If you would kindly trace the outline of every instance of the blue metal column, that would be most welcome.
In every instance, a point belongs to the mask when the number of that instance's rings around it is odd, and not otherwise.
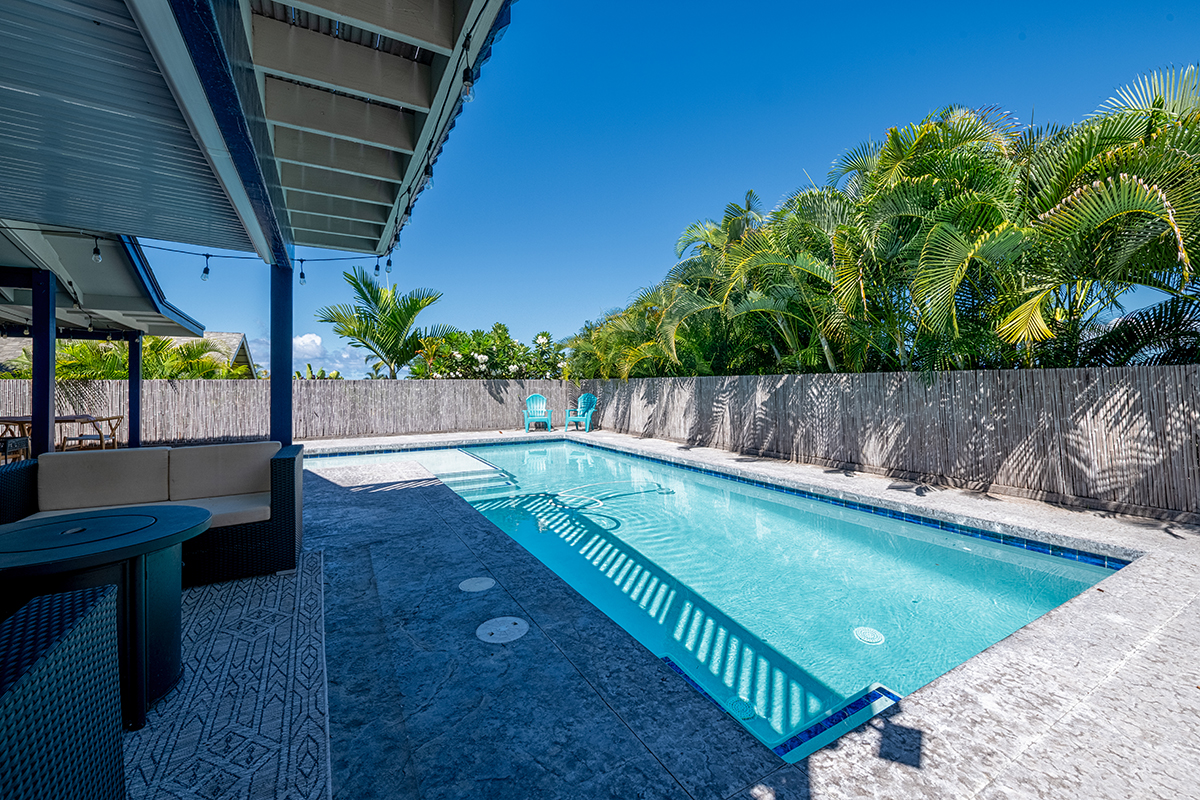
[[[271,302],[270,337],[271,345],[270,368],[270,439],[288,447],[292,442],[292,398],[293,282],[293,271],[288,267],[274,265],[270,267],[271,277]]]
[[[142,390],[142,336],[139,332],[138,336],[128,341],[128,414],[127,419],[129,432],[128,437],[128,447],[136,448],[141,446],[141,412]]]
[[[57,281],[53,272],[46,270],[35,270],[31,276],[32,284],[32,364],[31,457],[35,457],[55,450],[55,413],[56,301]]]

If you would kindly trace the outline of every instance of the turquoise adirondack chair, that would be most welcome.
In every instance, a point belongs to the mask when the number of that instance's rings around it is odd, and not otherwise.
[[[596,396],[590,393],[585,393],[578,398],[576,408],[572,409],[568,408],[564,413],[565,418],[564,425],[568,428],[571,422],[575,422],[577,431],[579,428],[579,424],[583,422],[585,432],[590,431],[590,422],[595,409],[597,400]]]
[[[529,432],[531,425],[540,422],[546,423],[547,432],[552,430],[551,411],[548,407],[546,398],[539,394],[533,394],[526,399],[526,407],[523,411],[526,432]]]

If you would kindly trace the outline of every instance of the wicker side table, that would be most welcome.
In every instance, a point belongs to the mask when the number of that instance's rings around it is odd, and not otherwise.
[[[121,700],[118,669],[117,590],[113,585],[35,597],[0,624],[0,797],[10,800],[122,800],[126,797],[121,734]]]

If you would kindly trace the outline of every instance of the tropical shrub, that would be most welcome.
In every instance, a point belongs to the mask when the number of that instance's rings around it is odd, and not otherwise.
[[[201,339],[189,340],[178,343],[167,337],[145,336],[142,341],[142,379],[233,379],[250,377],[249,369],[244,366],[227,364],[230,356],[212,341]],[[129,349],[126,342],[95,340],[57,340],[55,374],[57,380],[109,380],[126,379],[128,375]],[[32,374],[31,352],[26,348],[10,366],[10,371],[0,375],[5,378],[30,378]]]
[[[535,336],[532,345],[526,345],[513,339],[507,327],[497,322],[490,331],[453,332],[422,339],[419,357],[410,367],[410,377],[421,379],[504,379],[561,378],[566,364],[564,345],[555,341],[549,332],[543,331]]]

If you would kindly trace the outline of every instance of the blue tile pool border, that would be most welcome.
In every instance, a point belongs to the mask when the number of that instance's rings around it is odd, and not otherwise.
[[[889,700],[892,704],[900,702],[901,698],[886,688],[879,686],[869,690],[831,714],[792,736],[772,749],[779,756],[783,756],[830,729],[844,722],[855,714],[880,700]]]
[[[631,452],[607,445],[574,438],[558,438],[535,441],[512,441],[447,444],[428,446],[304,454],[305,460],[352,456],[364,456],[453,449],[522,446],[563,442],[614,453],[632,458],[656,463],[802,498],[924,526],[956,534],[1113,570],[1118,570],[1131,563],[1128,559],[1102,555],[1064,546],[1055,545],[1010,534],[1003,534],[909,513],[838,498],[803,489],[786,486],[758,479],[748,478],[717,470],[677,462],[655,456]]]

